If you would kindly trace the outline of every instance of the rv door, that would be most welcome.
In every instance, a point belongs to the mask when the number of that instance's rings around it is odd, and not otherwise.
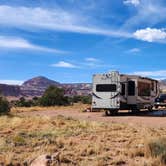
[[[113,109],[119,109],[120,107],[120,95],[121,89],[120,80],[120,76],[118,72],[113,72],[112,74],[111,81],[113,85],[116,85],[116,90],[111,92],[110,95],[110,100],[111,98],[110,103],[110,108]]]
[[[128,91],[127,98],[127,104],[136,104],[136,81],[134,79],[130,79],[129,81],[128,79],[127,93]]]

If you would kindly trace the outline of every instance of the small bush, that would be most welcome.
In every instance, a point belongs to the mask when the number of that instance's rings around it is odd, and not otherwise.
[[[41,97],[40,101],[40,105],[43,106],[51,106],[60,105],[58,106],[63,105],[70,105],[70,103],[68,97],[64,95],[64,89],[56,87],[57,86],[49,86],[46,90],[42,97]]]
[[[1,96],[0,99],[0,114],[6,114],[10,111],[10,107],[9,103],[5,98]]]
[[[31,100],[28,100],[23,97],[22,96],[19,100],[15,101],[11,101],[11,105],[13,106],[20,107],[29,107],[36,106],[40,105],[39,100],[41,99],[37,97],[35,97]]]
[[[80,102],[84,104],[91,104],[92,98],[90,95],[88,96],[74,96],[72,99],[73,103],[77,103]]]
[[[155,139],[148,142],[147,143],[145,147],[145,153],[147,157],[158,158],[159,161],[160,159],[159,163],[160,162],[165,165],[166,165],[166,137],[161,137],[156,139]]]
[[[13,142],[15,146],[19,146],[27,144],[26,143],[25,139],[21,136],[17,135],[13,138]]]
[[[27,100],[23,97],[21,97],[16,103],[15,105],[19,107],[31,107],[33,104],[31,100]]]

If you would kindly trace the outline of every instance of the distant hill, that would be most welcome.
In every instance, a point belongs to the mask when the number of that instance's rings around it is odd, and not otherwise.
[[[19,97],[21,93],[20,86],[14,85],[12,85],[0,84],[0,94],[1,92],[4,96],[8,96]]]
[[[165,92],[166,92],[166,79],[164,79],[160,81],[160,89]]]
[[[160,81],[162,82],[162,83],[166,85],[166,79],[164,79]]]
[[[39,76],[34,78],[33,78],[26,81],[22,84],[20,88],[21,90],[21,94],[24,96],[41,96],[47,88],[48,87],[51,85],[60,86],[60,83],[49,79],[45,77],[41,76]]]
[[[92,85],[89,83],[69,83],[63,84],[53,80],[47,78],[42,76],[37,76],[39,77],[35,77],[26,81],[20,86],[10,85],[0,84],[0,92],[2,92],[2,94],[8,97],[26,97],[31,98],[36,96],[38,97],[42,96],[44,92],[50,85],[54,85],[65,89],[65,94],[69,96],[78,95],[87,95],[91,93]]]
[[[70,96],[77,95],[87,95],[91,93],[92,89],[92,84],[90,83],[69,83],[67,84],[61,84],[61,87],[65,89],[65,91],[66,95]]]
[[[37,76],[39,77],[35,77],[26,81],[22,84],[22,86],[27,87],[39,88],[37,87],[40,86],[42,88],[48,87],[50,85],[59,85],[60,83],[49,79],[45,77],[41,76]]]

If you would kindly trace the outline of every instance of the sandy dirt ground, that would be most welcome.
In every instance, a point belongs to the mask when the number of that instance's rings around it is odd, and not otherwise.
[[[140,126],[156,128],[162,128],[166,127],[166,110],[155,111],[151,112],[141,112],[136,115],[132,113],[120,112],[118,115],[114,116],[105,116],[104,112],[81,112],[77,110],[69,110],[71,111],[65,110],[60,110],[56,109],[58,110],[39,111],[35,111],[18,113],[20,114],[18,115],[31,116],[56,116],[61,115],[67,117],[69,117],[80,120],[92,121],[103,122],[110,123],[108,122],[117,123],[126,123],[132,126],[138,125]]]

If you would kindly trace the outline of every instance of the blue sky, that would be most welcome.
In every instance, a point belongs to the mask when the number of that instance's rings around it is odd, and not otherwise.
[[[113,70],[118,70],[122,73],[135,74],[160,79],[166,78],[165,58],[166,46],[166,0],[83,0],[21,0],[0,0],[0,83],[21,84],[24,80],[41,75],[60,82],[91,82],[92,74],[107,72]]]

